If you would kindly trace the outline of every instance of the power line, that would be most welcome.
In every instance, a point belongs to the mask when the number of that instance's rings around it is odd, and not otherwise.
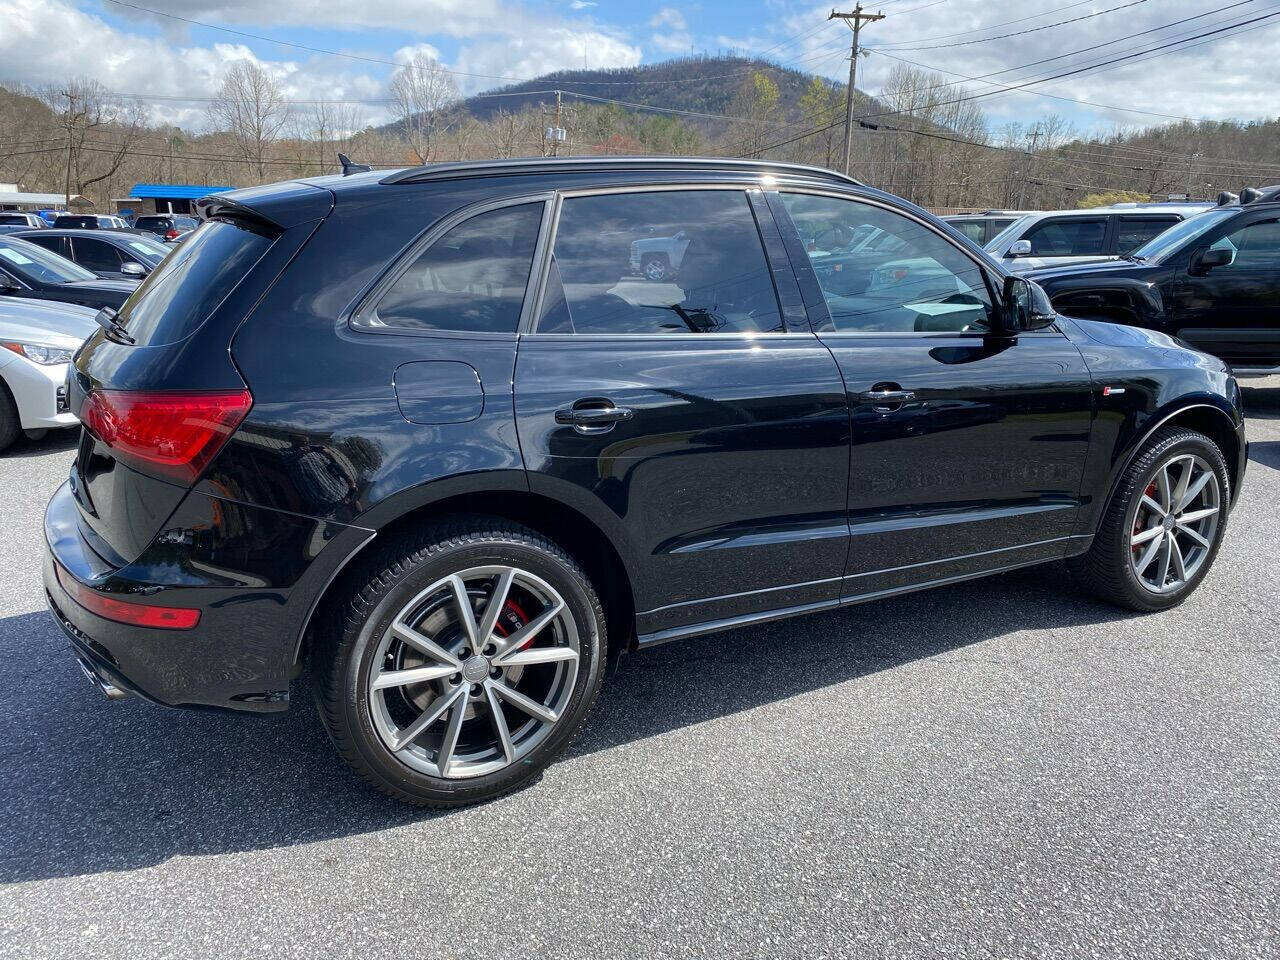
[[[1147,2],[1147,0],[1130,0],[1130,2],[1073,18],[1042,25],[1004,34],[955,42],[922,46],[904,46],[900,44],[892,44],[893,48],[910,51],[948,48],[975,44],[1024,35],[1086,20],[1099,16],[1138,5]]]

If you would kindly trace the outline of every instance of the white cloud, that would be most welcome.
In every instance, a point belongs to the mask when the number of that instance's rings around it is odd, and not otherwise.
[[[470,43],[461,49],[454,65],[457,70],[467,73],[491,76],[530,77],[556,70],[573,68],[584,69],[626,67],[638,65],[643,57],[640,48],[601,31],[563,26],[520,37]],[[495,85],[495,81],[459,76],[458,81],[463,90],[469,93]]]
[[[598,3],[591,0],[571,0],[569,6],[575,10],[582,10],[598,6]]]
[[[651,36],[650,41],[653,46],[666,53],[678,54],[692,52],[694,45],[692,37],[688,32],[672,32],[674,33],[662,34],[656,33]]]
[[[75,7],[76,0],[0,0],[0,79],[38,86],[80,77],[96,79],[115,92],[146,94],[151,120],[199,129],[204,126],[207,106],[202,100],[160,100],[155,97],[213,97],[228,66],[237,59],[250,59],[268,68],[281,84],[288,99],[372,100],[385,97],[392,67],[376,63],[365,64],[302,51],[299,58],[270,59],[238,41],[200,46],[175,35],[154,36],[122,30]],[[455,77],[464,95],[501,84],[503,78],[529,78],[555,69],[634,66],[642,60],[641,48],[599,26],[530,16],[514,7],[512,16],[485,13],[485,31],[465,41],[447,67],[463,74]],[[299,8],[310,10],[321,20],[329,7],[361,12],[364,22],[385,15],[402,0],[369,0],[364,4],[338,4],[325,0],[303,0],[280,16],[293,17]],[[393,54],[370,53],[376,59],[403,61],[419,49],[441,60],[441,49],[430,43],[406,44]],[[368,104],[361,108],[366,122],[377,123],[390,118],[386,104]],[[419,24],[423,7],[439,10],[463,6],[453,0],[415,0]],[[190,5],[195,16],[212,20],[215,15],[184,0],[176,0],[165,9]],[[495,0],[466,0],[472,11],[498,10]],[[219,22],[246,6],[233,0],[222,4]]]
[[[687,29],[687,23],[683,14],[677,9],[673,7],[664,7],[648,22],[651,27],[667,26],[677,31],[683,31]]]

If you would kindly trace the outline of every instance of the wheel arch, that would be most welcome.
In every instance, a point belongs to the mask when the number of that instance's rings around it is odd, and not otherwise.
[[[359,560],[373,549],[425,524],[463,514],[493,516],[519,523],[547,537],[571,555],[592,579],[605,607],[611,659],[633,647],[635,642],[635,605],[631,574],[614,544],[596,522],[576,509],[549,496],[524,490],[495,489],[455,494],[409,508],[385,522],[345,559],[314,601],[300,630],[294,656],[295,668],[304,661],[312,645],[312,626],[319,612],[343,590]]]
[[[1204,434],[1218,446],[1226,462],[1231,487],[1229,501],[1233,506],[1240,488],[1241,442],[1238,435],[1236,422],[1226,410],[1214,403],[1198,401],[1182,404],[1151,417],[1127,447],[1123,455],[1117,458],[1108,486],[1107,498],[1098,517],[1104,516],[1115,494],[1120,481],[1127,469],[1153,435],[1163,427],[1174,426],[1183,427]]]

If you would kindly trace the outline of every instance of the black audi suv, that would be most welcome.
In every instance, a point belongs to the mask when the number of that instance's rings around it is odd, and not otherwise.
[[[382,791],[412,802],[447,806],[492,797],[533,778],[584,724],[611,657],[666,641],[1068,559],[1079,581],[1103,598],[1142,611],[1180,603],[1210,570],[1243,476],[1247,454],[1238,386],[1222,362],[1151,331],[1057,317],[1039,287],[1014,276],[922,209],[826,170],[762,162],[660,158],[555,158],[456,164],[292,182],[216,195],[201,202],[203,223],[75,355],[68,394],[84,428],[69,479],[47,506],[44,575],[50,606],[88,676],[109,696],[138,695],[163,704],[275,712],[289,707],[291,681],[309,663],[312,689],[337,750]],[[653,279],[630,269],[634,241],[683,233],[689,238],[677,275]],[[875,234],[897,238],[832,270],[817,238]]]

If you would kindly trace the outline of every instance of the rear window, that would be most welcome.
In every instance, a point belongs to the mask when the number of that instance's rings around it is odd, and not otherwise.
[[[184,339],[205,321],[265,254],[273,242],[274,237],[244,225],[223,221],[211,221],[202,225],[155,270],[128,299],[119,311],[124,326],[139,344],[165,344]]]

